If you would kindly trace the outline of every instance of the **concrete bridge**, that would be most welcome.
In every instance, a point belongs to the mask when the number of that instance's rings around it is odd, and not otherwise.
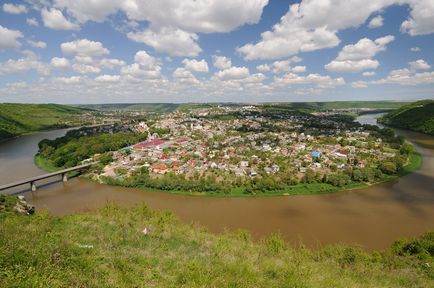
[[[85,169],[86,169],[97,162],[91,162],[93,163],[89,163],[69,168],[46,174],[21,180],[11,183],[4,185],[0,185],[0,191],[8,189],[26,184],[30,184],[30,187],[32,191],[36,191],[37,190],[36,181],[60,175],[63,182],[68,182],[67,173],[74,171],[77,171]]]

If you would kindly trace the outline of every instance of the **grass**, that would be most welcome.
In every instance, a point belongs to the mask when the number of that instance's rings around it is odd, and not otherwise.
[[[38,154],[34,156],[34,162],[37,167],[47,172],[54,172],[62,169],[63,168],[59,167],[56,166],[48,160],[42,157]]]
[[[109,205],[93,214],[76,214],[58,218],[43,212],[32,216],[9,214],[0,219],[0,287],[432,287],[433,279],[434,232],[419,239],[408,241],[400,240],[390,250],[368,254],[357,247],[343,246],[330,246],[317,250],[310,250],[303,247],[290,247],[276,234],[255,243],[247,232],[239,231],[217,235],[210,234],[201,227],[181,223],[172,213],[154,211],[142,205],[131,209]],[[150,230],[147,236],[141,232],[146,226]]]
[[[4,103],[0,103],[0,140],[31,132],[68,127],[76,125],[81,121],[80,116],[84,110],[76,107],[54,104],[26,104]]]

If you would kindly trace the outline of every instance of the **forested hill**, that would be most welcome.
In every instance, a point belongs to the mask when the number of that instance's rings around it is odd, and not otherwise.
[[[404,106],[392,112],[387,114],[380,119],[381,122],[388,125],[412,130],[432,135],[434,135],[434,100],[422,100]]]
[[[4,103],[0,103],[0,140],[12,137],[29,132],[66,127],[74,125],[78,117],[84,110],[80,108],[55,104],[26,104]]]

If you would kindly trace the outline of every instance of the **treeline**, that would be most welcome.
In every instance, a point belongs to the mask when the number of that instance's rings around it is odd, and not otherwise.
[[[138,134],[130,132],[117,132],[119,133],[107,134],[102,134],[87,136],[82,136],[77,138],[73,138],[70,133],[63,137],[52,140],[45,139],[40,142],[38,155],[47,160],[57,167],[70,167],[78,165],[82,161],[91,157],[95,154],[99,154],[110,151],[115,151],[132,144],[145,140],[147,136],[143,134]]]
[[[298,179],[293,172],[289,171],[281,175],[272,175],[264,174],[259,177],[250,178],[238,177],[231,175],[223,180],[218,180],[215,175],[210,175],[206,177],[195,175],[189,178],[182,174],[169,173],[160,178],[151,177],[147,168],[145,167],[133,172],[131,176],[122,178],[100,177],[107,184],[128,187],[138,187],[168,191],[191,192],[200,192],[212,194],[254,194],[283,193],[291,190],[299,184],[304,185],[306,189],[310,189],[308,184],[321,184],[325,190],[335,187],[341,188],[352,185],[359,185],[363,183],[372,183],[379,182],[386,179],[391,176],[397,175],[402,170],[414,148],[408,144],[404,144],[400,154],[388,160],[382,162],[379,167],[351,168],[349,167],[338,172],[330,174],[322,174],[310,169],[306,170],[304,177]]]

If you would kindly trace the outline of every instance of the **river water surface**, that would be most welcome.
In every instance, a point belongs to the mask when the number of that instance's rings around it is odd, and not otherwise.
[[[46,209],[54,215],[63,215],[76,212],[90,212],[110,202],[129,206],[144,203],[152,208],[172,211],[186,222],[195,222],[207,227],[209,231],[217,233],[229,229],[246,229],[257,239],[278,231],[288,241],[296,245],[301,241],[310,248],[337,243],[358,244],[368,250],[387,248],[394,240],[404,237],[417,236],[434,228],[434,137],[412,132],[397,130],[415,145],[424,158],[423,166],[419,171],[396,180],[367,188],[324,195],[235,198],[220,198],[185,196],[102,185],[78,178],[72,179],[66,183],[59,182],[45,185],[33,193],[26,191],[22,193],[26,199],[40,210]],[[0,144],[0,185],[31,176],[44,173],[33,164],[33,157],[37,150],[37,143],[44,138],[54,138],[64,134],[64,129],[20,137]],[[376,115],[372,114],[359,117],[360,122],[374,124]],[[27,185],[20,190],[28,189]]]

